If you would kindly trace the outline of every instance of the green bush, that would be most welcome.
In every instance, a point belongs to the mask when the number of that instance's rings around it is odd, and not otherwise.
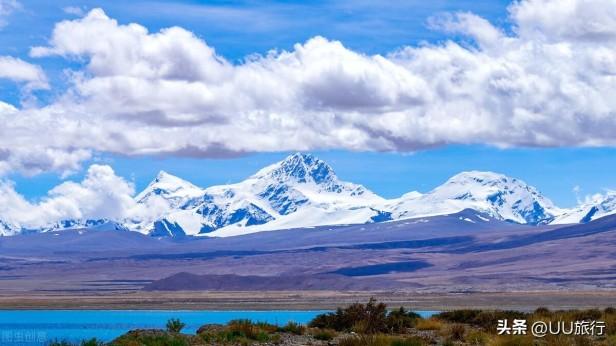
[[[255,340],[259,342],[266,342],[270,340],[270,337],[268,333],[264,331],[259,331],[255,334],[254,339]]]
[[[228,330],[235,336],[242,336],[252,340],[260,341],[264,342],[269,340],[269,334],[277,331],[278,327],[264,322],[254,323],[250,320],[246,319],[239,319],[237,320],[233,320],[228,323]]]
[[[412,328],[416,325],[416,321],[421,318],[421,316],[411,311],[404,310],[404,307],[400,307],[399,309],[391,311],[387,316],[386,322],[388,330],[393,333],[404,333],[407,329]]]
[[[171,319],[167,321],[166,326],[166,330],[170,333],[180,333],[181,331],[185,326],[185,324],[178,319]]]

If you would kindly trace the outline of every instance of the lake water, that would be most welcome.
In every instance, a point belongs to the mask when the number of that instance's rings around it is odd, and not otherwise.
[[[305,324],[317,315],[327,311],[173,311],[110,310],[5,310],[0,312],[0,345],[25,346],[44,345],[53,340],[64,340],[77,341],[94,337],[100,340],[109,341],[122,334],[133,329],[157,328],[164,329],[167,321],[172,318],[178,318],[187,325],[182,332],[193,333],[202,325],[209,323],[219,323],[223,324],[234,319],[247,319],[281,325],[291,321]],[[430,311],[421,311],[421,316],[429,316],[435,313]]]

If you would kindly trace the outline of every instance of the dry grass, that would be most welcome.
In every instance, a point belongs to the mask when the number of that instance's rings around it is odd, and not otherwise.
[[[422,331],[431,330],[439,330],[443,327],[443,323],[439,320],[434,318],[429,318],[431,319],[424,319],[417,321],[416,327],[415,328]]]

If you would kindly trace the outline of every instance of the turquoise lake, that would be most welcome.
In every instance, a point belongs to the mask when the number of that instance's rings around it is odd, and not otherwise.
[[[201,325],[209,323],[225,323],[234,319],[247,319],[281,325],[291,321],[302,323],[307,323],[317,315],[327,311],[184,311],[101,310],[5,310],[0,312],[0,345],[24,346],[37,345],[43,345],[54,340],[61,340],[78,341],[95,337],[103,341],[109,341],[130,330],[141,328],[164,328],[167,321],[172,318],[178,318],[187,325],[182,332],[194,334]],[[421,316],[429,316],[435,313],[430,311],[420,311]]]

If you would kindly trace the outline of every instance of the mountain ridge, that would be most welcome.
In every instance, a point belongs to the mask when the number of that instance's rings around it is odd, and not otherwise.
[[[526,224],[544,224],[549,223],[561,212],[549,199],[545,197],[535,188],[518,179],[509,177],[499,173],[480,171],[465,171],[457,174],[450,178],[443,184],[425,194],[407,194],[395,200],[392,206],[390,207],[396,218],[414,216],[431,215],[430,211],[421,206],[427,206],[432,209],[432,213],[440,214],[457,212],[465,208],[481,211],[500,219]]]
[[[409,192],[398,198],[384,199],[362,185],[340,180],[330,165],[311,154],[295,153],[278,162],[264,167],[246,179],[237,183],[203,188],[161,170],[149,185],[133,198],[148,214],[128,220],[61,220],[37,231],[102,227],[129,230],[156,236],[207,236],[224,237],[271,230],[313,227],[327,225],[362,224],[452,214],[468,209],[475,210],[495,219],[530,225],[576,223],[584,223],[616,212],[616,193],[592,200],[571,209],[558,208],[535,188],[521,180],[498,173],[483,171],[466,171],[457,174],[427,193]],[[0,235],[12,235],[20,233],[10,222],[0,220]]]

